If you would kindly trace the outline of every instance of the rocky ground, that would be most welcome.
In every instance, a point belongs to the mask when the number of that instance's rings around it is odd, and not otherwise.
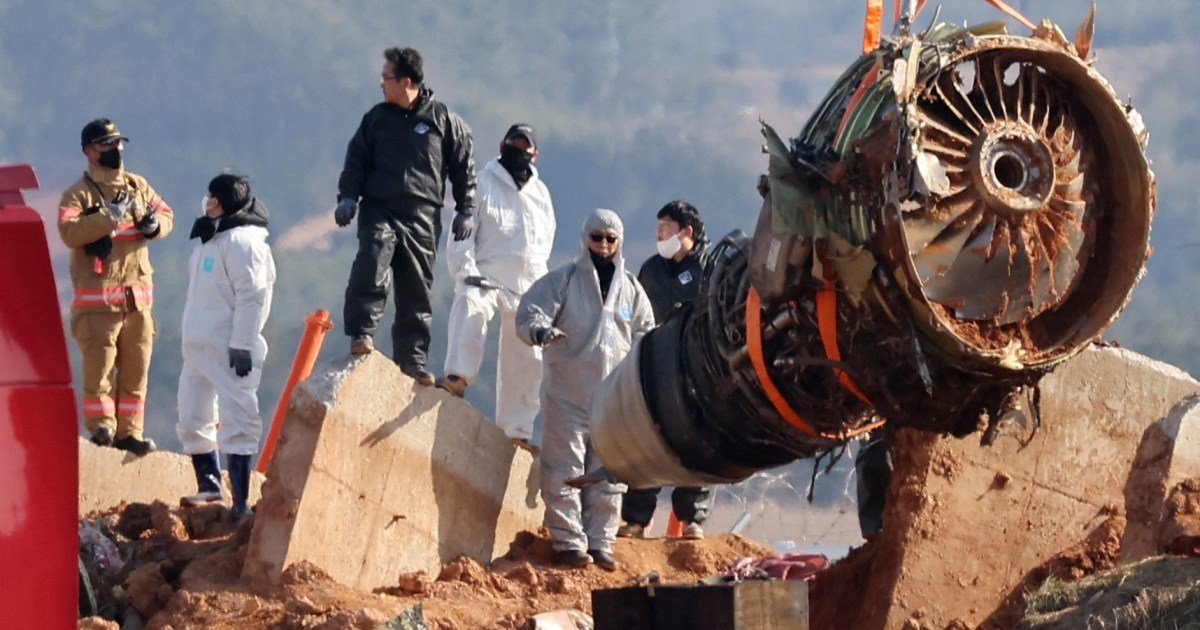
[[[551,565],[552,550],[545,532],[519,534],[506,555],[487,566],[463,557],[444,565],[439,575],[406,574],[370,593],[350,589],[332,580],[320,567],[302,563],[288,568],[280,586],[258,590],[243,585],[239,577],[253,520],[232,523],[227,509],[218,505],[189,509],[158,503],[124,505],[89,516],[88,523],[109,535],[127,560],[118,572],[98,570],[92,552],[90,566],[101,614],[113,619],[131,606],[150,629],[217,628],[375,628],[420,603],[430,629],[524,628],[535,613],[567,609],[591,613],[590,594],[593,589],[631,585],[636,577],[656,571],[664,582],[689,582],[723,572],[741,557],[764,555],[770,551],[759,544],[729,533],[695,541],[672,539],[618,540],[616,552],[624,566],[611,574],[598,568],[566,569]],[[118,627],[96,616],[81,621],[80,627]]]

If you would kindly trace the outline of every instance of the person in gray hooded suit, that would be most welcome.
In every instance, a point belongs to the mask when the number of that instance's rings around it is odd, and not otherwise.
[[[625,486],[604,481],[581,490],[567,486],[566,480],[599,469],[601,465],[591,446],[587,424],[591,393],[626,355],[635,341],[656,326],[651,303],[634,275],[626,270],[621,252],[623,225],[617,213],[599,208],[585,221],[581,235],[582,251],[573,262],[558,268],[536,281],[522,297],[516,315],[517,336],[528,344],[545,346],[540,413],[544,424],[541,457],[541,493],[546,506],[545,523],[552,534],[557,563],[579,567],[592,563],[611,572],[620,565],[611,552],[619,522],[620,498]]]

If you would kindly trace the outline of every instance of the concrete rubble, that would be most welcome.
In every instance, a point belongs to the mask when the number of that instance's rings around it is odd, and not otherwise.
[[[514,447],[500,429],[465,402],[437,389],[418,387],[389,360],[377,353],[365,357],[340,359],[299,386],[291,402],[274,459],[269,469],[243,570],[243,578],[253,584],[276,583],[285,567],[301,561],[311,562],[345,585],[367,589],[395,582],[399,574],[422,570],[435,575],[443,564],[461,554],[485,563],[505,553],[520,530],[536,531],[543,519],[536,470],[529,454]]]
[[[181,454],[163,451],[156,451],[139,458],[123,450],[97,446],[85,439],[79,438],[79,515],[83,515],[125,503],[151,503],[161,501],[172,504],[177,503],[179,498],[197,492],[195,475],[189,458]],[[249,502],[252,506],[259,498],[264,475],[252,473]],[[226,498],[231,496],[227,475],[223,481]]]

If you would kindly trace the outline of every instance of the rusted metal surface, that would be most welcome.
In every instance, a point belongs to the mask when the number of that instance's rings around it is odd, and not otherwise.
[[[786,141],[764,122],[769,168],[762,188],[764,203],[754,238],[733,234],[718,245],[695,306],[642,343],[653,347],[639,356],[676,353],[682,357],[670,366],[642,358],[642,392],[614,391],[607,395],[644,396],[649,414],[645,429],[659,432],[685,466],[711,476],[744,477],[747,471],[829,451],[878,421],[962,435],[983,427],[1017,406],[1034,412],[1036,383],[1043,375],[1096,339],[1119,314],[1144,270],[1154,203],[1154,179],[1144,152],[1147,136],[1137,112],[1122,103],[1088,61],[1093,26],[1089,15],[1073,44],[1047,21],[1029,37],[1009,36],[1001,23],[964,28],[941,24],[917,36],[902,31],[850,66],[796,137]],[[593,413],[593,434],[613,424]]]

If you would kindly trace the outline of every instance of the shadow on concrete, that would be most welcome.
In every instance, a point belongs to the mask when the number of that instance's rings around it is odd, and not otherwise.
[[[500,512],[512,469],[512,461],[517,448],[487,421],[475,425],[473,437],[458,434],[466,423],[455,421],[467,403],[448,399],[437,411],[436,426],[430,459],[433,496],[438,512],[438,555],[443,564],[464,553],[477,557],[490,557],[494,547]],[[476,478],[481,487],[474,487],[463,477],[452,473],[480,468],[494,470],[496,474],[489,477]],[[435,399],[437,392],[415,392],[414,405],[419,402],[424,409],[432,405],[423,401]],[[463,540],[471,540],[471,553],[463,548]]]
[[[414,392],[414,397],[411,403],[403,408],[400,414],[393,419],[382,424],[370,433],[361,441],[360,445],[373,447],[387,438],[411,421],[423,415],[432,409],[437,402],[436,398],[429,396],[423,396],[418,392]]]

